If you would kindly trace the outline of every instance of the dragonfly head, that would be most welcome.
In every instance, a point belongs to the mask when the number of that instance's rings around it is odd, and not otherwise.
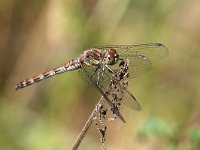
[[[105,56],[106,61],[108,65],[115,65],[113,64],[117,63],[118,59],[119,59],[119,55],[118,55],[116,50],[114,49],[109,49]]]

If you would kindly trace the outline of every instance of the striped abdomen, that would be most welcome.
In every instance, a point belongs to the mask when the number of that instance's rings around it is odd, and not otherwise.
[[[43,80],[47,78],[51,77],[55,75],[63,73],[68,71],[75,70],[81,67],[81,63],[79,57],[78,59],[74,59],[70,61],[66,64],[62,66],[49,71],[43,73],[35,76],[33,77],[20,82],[20,83],[16,85],[16,90],[21,89],[28,86]]]

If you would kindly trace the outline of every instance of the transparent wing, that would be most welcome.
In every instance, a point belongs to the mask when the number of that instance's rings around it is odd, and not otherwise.
[[[136,99],[128,90],[123,90],[125,91],[123,97],[122,103],[123,103],[130,108],[135,109],[133,110],[141,111],[141,107],[139,103]]]
[[[99,79],[99,83],[97,85],[98,79],[98,74],[97,67],[93,66],[83,66],[79,71],[80,74],[82,78],[90,84],[94,86],[98,91],[99,87],[103,92],[105,92],[110,83],[112,77],[112,73],[111,73],[106,69],[104,73],[104,78],[100,77]],[[124,92],[122,103],[123,103],[129,107],[138,111],[142,110],[141,109],[140,105],[137,101],[135,97],[127,90],[124,90],[123,88],[123,86],[121,86],[121,90],[123,90],[125,91]],[[95,84],[94,82],[95,80]]]
[[[132,45],[110,45],[99,47],[97,48],[104,50],[108,50],[112,48],[116,50],[119,55],[119,58],[122,59],[127,59],[127,57],[130,61],[129,66],[130,78],[135,77],[136,77],[151,69],[151,65],[155,62],[161,60],[167,56],[168,54],[168,50],[164,45],[157,43],[152,43],[148,44]],[[118,63],[110,67],[114,69],[114,70],[118,68],[120,62],[118,62]]]
[[[155,43],[149,43],[149,44],[131,45],[110,45],[99,47],[100,49],[109,50],[111,48],[115,49],[119,55],[119,57],[123,59],[125,58],[132,59],[130,58],[137,56],[135,55],[140,55],[145,57],[149,59],[151,63],[161,60],[167,56],[168,55],[168,51],[167,46],[166,48],[163,44]]]
[[[129,79],[134,78],[140,75],[149,70],[150,70],[150,69],[152,65],[151,61],[146,57],[141,55],[135,55],[135,56],[128,58],[129,62],[129,71],[128,69],[129,75]],[[114,65],[109,67],[113,70],[117,70],[118,69],[121,62],[120,60]]]
[[[107,69],[106,67],[105,69],[105,71],[102,78],[102,72],[100,72],[99,77],[99,81],[98,78],[98,70],[97,66],[83,66],[81,67],[83,68],[79,69],[79,73],[80,73],[82,79],[83,79],[90,84],[96,87],[97,85],[104,93],[109,84],[111,79],[112,75]],[[95,81],[95,85],[94,83]]]
[[[109,84],[108,79],[110,80],[108,75],[105,75],[105,78],[99,78],[99,82],[97,85],[97,81],[98,82],[96,77],[98,76],[98,71],[96,71],[97,69],[97,67],[93,66],[86,66],[88,67],[83,66],[79,71],[79,72],[81,75],[81,77],[91,84],[95,87],[96,87],[97,90],[99,90],[99,92],[103,95],[105,99],[111,107],[112,109],[113,107],[113,103],[110,101],[105,93],[105,92],[107,85],[105,87],[104,84]],[[114,112],[125,124],[125,121],[123,117],[119,111],[119,110],[115,108]]]

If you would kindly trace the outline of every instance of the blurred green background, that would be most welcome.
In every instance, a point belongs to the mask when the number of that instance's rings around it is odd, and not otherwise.
[[[124,105],[122,113],[128,123],[124,124],[119,120],[109,123],[106,141],[107,149],[112,150],[136,149],[141,150],[187,150],[200,148],[200,84],[199,80],[200,72],[200,0],[120,0],[34,0],[30,1],[24,0],[0,0],[0,7],[0,150],[63,150],[70,149],[101,95],[96,90],[81,79],[76,71],[67,73],[44,81],[19,91],[14,90],[15,84],[26,78],[59,66],[78,56],[85,49],[91,47],[110,44],[137,44],[158,42],[167,46],[169,50],[169,56],[161,62],[154,65],[151,71],[142,76],[135,78],[129,89],[137,98],[143,108],[141,112],[133,111]],[[82,143],[79,149],[100,149],[99,134],[95,126],[92,126]]]

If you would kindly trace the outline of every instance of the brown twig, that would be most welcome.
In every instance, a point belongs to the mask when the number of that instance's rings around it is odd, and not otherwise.
[[[97,104],[95,108],[91,114],[85,125],[77,138],[73,146],[72,150],[77,150],[80,144],[88,130],[93,121],[94,118],[99,111],[104,102],[104,97],[102,96],[100,100]]]
[[[113,105],[112,103],[107,96],[100,88],[99,90],[103,96],[101,98],[97,104],[95,108],[91,114],[85,125],[77,138],[73,146],[72,150],[77,150],[80,144],[83,139],[89,128],[92,123],[95,116],[99,111],[101,107],[101,105],[102,107],[105,99],[111,107]],[[125,124],[125,121],[120,112],[119,113],[119,109],[118,111],[116,108],[115,113]]]

